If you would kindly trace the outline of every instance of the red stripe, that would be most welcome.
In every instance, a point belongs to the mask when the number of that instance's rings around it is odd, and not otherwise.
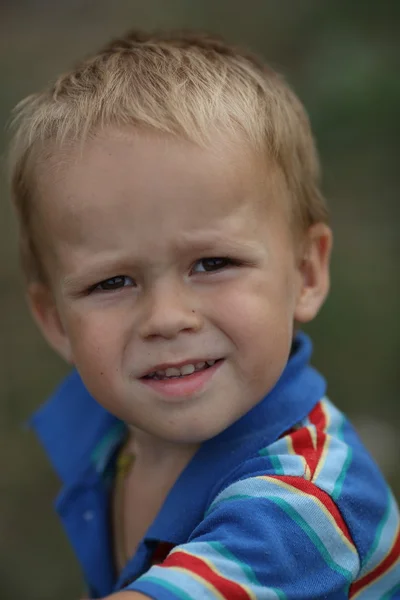
[[[316,450],[315,459],[316,461],[315,468],[316,469],[321,458],[324,447],[326,440],[326,425],[327,425],[325,413],[324,412],[320,401],[311,412],[309,415],[309,419],[311,423],[315,426],[316,430],[317,447]],[[313,474],[314,476],[315,469]]]
[[[228,600],[252,600],[251,596],[247,593],[243,587],[236,583],[223,577],[214,571],[200,558],[180,551],[175,551],[158,567],[179,567],[189,571],[199,576],[209,583],[222,595]]]
[[[311,474],[313,474],[315,469],[315,451],[311,435],[307,428],[303,427],[290,435],[291,440],[294,452],[298,455],[304,458],[310,470]]]
[[[371,584],[392,567],[400,557],[400,528],[394,543],[389,553],[376,568],[350,586],[350,598],[359,592],[363,588]]]
[[[325,430],[326,426],[326,418],[320,401],[314,408],[309,415],[309,420],[316,430],[316,448],[314,445],[312,436],[308,428],[304,427],[293,432],[290,435],[294,452],[304,458],[310,470],[312,479],[322,454],[326,438]]]
[[[329,495],[311,482],[300,477],[294,476],[286,476],[275,475],[268,478],[280,480],[297,489],[305,493],[318,499],[322,503],[333,518],[337,526],[349,542],[354,545],[354,543],[349,532],[346,524],[341,515],[336,505]]]

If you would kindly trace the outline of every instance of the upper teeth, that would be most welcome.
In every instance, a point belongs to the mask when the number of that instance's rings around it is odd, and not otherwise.
[[[193,364],[186,364],[181,367],[170,367],[165,370],[158,370],[153,372],[148,375],[148,377],[152,377],[156,376],[163,377],[171,377],[191,374],[196,371],[203,369],[205,365],[212,366],[215,364],[216,360],[208,360]]]

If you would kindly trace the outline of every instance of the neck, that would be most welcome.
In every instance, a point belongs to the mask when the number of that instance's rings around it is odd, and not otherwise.
[[[129,438],[126,447],[127,450],[133,452],[135,456],[135,464],[149,471],[179,471],[184,469],[199,448],[201,444],[179,444],[163,440],[155,437],[133,426],[129,426]]]

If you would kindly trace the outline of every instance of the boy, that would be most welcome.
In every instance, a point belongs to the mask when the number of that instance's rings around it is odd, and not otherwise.
[[[47,90],[25,100],[17,110],[17,127],[12,154],[12,191],[20,225],[21,252],[32,313],[49,344],[77,369],[32,420],[65,487],[56,505],[83,568],[91,596],[125,600],[225,599],[400,598],[399,515],[393,495],[345,417],[326,399],[324,379],[309,366],[311,343],[297,328],[315,317],[328,294],[331,238],[326,209],[318,188],[318,163],[308,122],[301,104],[281,78],[255,58],[212,38],[186,34],[148,35],[132,32],[81,63]]]

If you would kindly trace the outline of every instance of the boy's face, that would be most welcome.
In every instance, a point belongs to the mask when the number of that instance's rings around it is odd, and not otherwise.
[[[290,228],[285,187],[278,171],[271,165],[269,173],[251,155],[221,144],[210,152],[187,142],[154,135],[111,131],[98,136],[52,168],[41,168],[38,177],[39,217],[51,287],[31,286],[32,309],[48,340],[65,358],[75,364],[91,394],[109,411],[155,439],[196,444],[217,434],[253,407],[276,383],[289,357],[295,320],[306,321],[314,316],[327,293],[330,234],[325,226],[309,237],[308,260],[298,260]],[[170,377],[179,371],[165,371],[183,366],[186,375]],[[217,361],[210,367],[206,361]]]

